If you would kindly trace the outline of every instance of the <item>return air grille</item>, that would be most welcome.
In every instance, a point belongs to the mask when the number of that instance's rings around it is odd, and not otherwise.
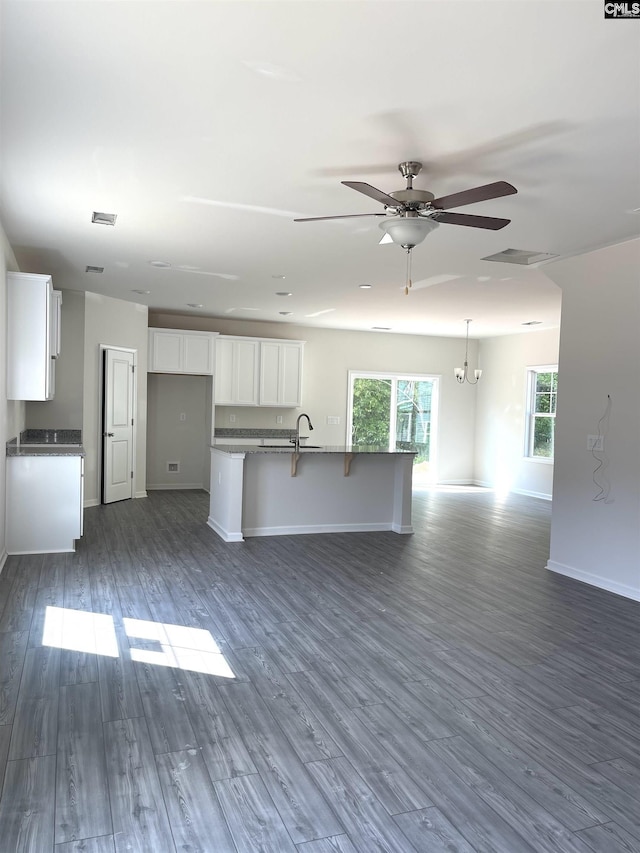
[[[482,260],[507,263],[512,263],[522,265],[530,265],[556,257],[557,254],[534,251],[509,248],[498,253],[482,258]]]

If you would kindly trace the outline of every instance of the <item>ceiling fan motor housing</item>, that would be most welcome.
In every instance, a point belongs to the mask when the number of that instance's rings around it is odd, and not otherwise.
[[[433,193],[425,190],[421,190],[410,188],[391,192],[390,195],[399,202],[407,209],[412,210],[418,210],[426,206],[429,206],[435,197]]]

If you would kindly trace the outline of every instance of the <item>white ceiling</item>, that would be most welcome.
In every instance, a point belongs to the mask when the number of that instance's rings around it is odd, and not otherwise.
[[[627,20],[604,21],[602,2],[406,0],[170,2],[108,2],[104,0],[4,0],[2,7],[2,222],[23,270],[53,273],[55,287],[92,291],[143,303],[155,310],[356,329],[384,326],[406,333],[464,335],[464,318],[473,318],[471,337],[520,332],[524,322],[538,320],[545,329],[559,324],[560,290],[538,268],[487,262],[480,258],[510,247],[569,256],[640,234],[640,195],[640,26]],[[412,158],[425,164],[416,186],[444,195],[500,179],[516,185],[519,194],[466,207],[461,212],[511,218],[512,224],[497,232],[442,224],[413,252],[413,292],[404,296],[405,254],[398,245],[379,245],[378,218],[294,224],[293,217],[382,212],[381,205],[341,185],[340,180],[363,180],[389,192],[405,186],[396,164]],[[115,227],[90,224],[92,210],[118,214]],[[105,266],[103,275],[85,273],[86,265]],[[149,261],[167,262],[170,268],[154,268]]]

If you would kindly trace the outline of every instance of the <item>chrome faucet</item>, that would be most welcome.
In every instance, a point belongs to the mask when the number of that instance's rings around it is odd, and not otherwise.
[[[293,441],[295,448],[295,452],[299,454],[300,446],[300,422],[302,418],[306,418],[310,432],[314,429],[309,417],[307,413],[302,413],[297,417],[296,424],[296,433],[295,438]]]

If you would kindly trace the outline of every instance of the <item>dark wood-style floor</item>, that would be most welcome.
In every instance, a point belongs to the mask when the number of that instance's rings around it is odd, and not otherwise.
[[[176,853],[348,853],[578,851],[640,851],[640,605],[546,572],[550,504],[521,496],[502,500],[487,491],[450,489],[415,495],[415,536],[384,533],[264,538],[226,545],[204,525],[208,497],[202,492],[154,492],[150,498],[86,510],[86,532],[75,555],[9,557],[0,579],[0,842],[0,853]]]

